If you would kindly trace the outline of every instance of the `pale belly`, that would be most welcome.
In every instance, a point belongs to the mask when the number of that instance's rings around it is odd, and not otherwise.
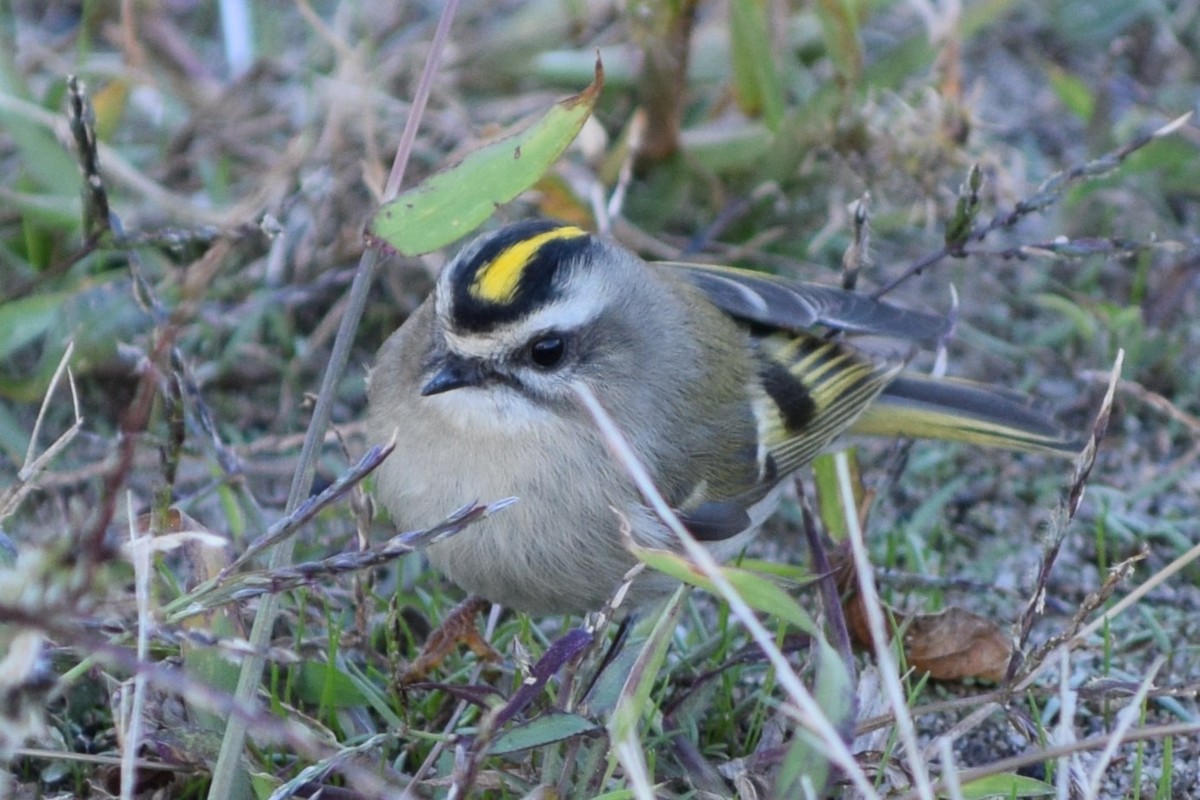
[[[514,609],[537,614],[586,612],[601,609],[637,561],[626,549],[621,533],[622,525],[631,526],[634,539],[644,546],[668,546],[674,539],[646,508],[632,484],[596,435],[563,426],[539,409],[505,406],[506,424],[497,425],[498,407],[480,393],[458,391],[435,397],[440,414],[398,421],[396,450],[377,472],[378,495],[386,501],[397,527],[405,531],[431,527],[468,503],[517,498],[516,503],[425,550],[431,564],[462,589]],[[649,572],[638,579],[626,603],[632,608],[673,590],[674,582]],[[728,558],[740,551],[754,531],[711,545],[718,558]],[[774,496],[753,515],[756,529],[774,502]]]

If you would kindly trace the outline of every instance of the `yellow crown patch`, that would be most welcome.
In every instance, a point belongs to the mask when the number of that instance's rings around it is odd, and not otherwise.
[[[522,275],[542,247],[550,241],[572,239],[587,235],[585,231],[573,226],[562,226],[530,237],[516,243],[504,250],[489,262],[479,268],[470,287],[470,294],[476,299],[495,304],[507,304],[513,301]]]

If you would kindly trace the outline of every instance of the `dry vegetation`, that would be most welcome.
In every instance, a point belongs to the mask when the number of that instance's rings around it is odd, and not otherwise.
[[[1200,783],[1200,400],[1200,130],[1191,119],[1151,141],[1147,138],[1200,103],[1200,5],[1193,0],[952,3],[466,2],[435,67],[404,182],[406,188],[590,82],[597,47],[608,75],[590,126],[544,181],[496,214],[504,222],[539,214],[594,221],[595,199],[614,196],[612,234],[646,256],[708,258],[836,283],[856,232],[849,204],[869,193],[870,235],[859,286],[905,303],[948,308],[951,283],[961,299],[949,370],[1033,393],[1082,436],[1090,432],[1119,348],[1125,353],[1112,416],[1077,512],[1068,520],[1071,468],[1041,459],[942,446],[869,444],[857,453],[871,504],[865,528],[880,593],[907,614],[959,608],[983,616],[1001,659],[967,672],[1000,680],[932,681],[911,670],[901,676],[916,729],[908,742],[869,653],[844,672],[820,665],[820,648],[775,614],[763,615],[785,663],[771,662],[723,604],[697,594],[603,665],[604,642],[569,621],[494,616],[488,633],[504,660],[484,667],[470,652],[452,656],[427,683],[403,688],[398,679],[460,595],[400,548],[380,549],[391,533],[372,516],[361,426],[364,370],[377,346],[421,300],[445,254],[382,260],[343,375],[323,392],[333,424],[314,460],[319,502],[302,518],[284,513],[309,491],[293,474],[364,247],[362,231],[379,202],[433,42],[441,4],[361,1],[247,4],[254,24],[242,51],[213,4],[174,0],[133,3],[11,2],[0,12],[0,797],[206,797],[214,770],[242,796],[383,797],[411,787],[417,796],[566,797],[800,795],[928,796],[930,779],[951,796],[985,796],[965,781],[991,775],[995,796],[1198,797]],[[795,725],[795,670],[874,790],[852,786],[837,748]],[[72,75],[81,77],[94,111],[100,179],[81,192],[81,126],[71,127]],[[805,565],[801,504],[792,502],[752,556]],[[814,617],[837,619],[807,567],[779,570]],[[267,661],[254,703],[233,699],[241,662],[251,650]],[[977,649],[973,621],[919,643]],[[636,165],[628,144],[639,106],[650,113]],[[246,747],[221,757],[230,719],[249,731]],[[268,530],[286,544],[244,556]],[[271,601],[279,618],[250,634]],[[979,190],[962,190],[978,164]]]

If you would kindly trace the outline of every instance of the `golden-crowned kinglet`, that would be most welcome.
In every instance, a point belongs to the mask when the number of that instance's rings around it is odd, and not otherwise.
[[[1074,446],[1012,392],[963,381],[919,377],[812,328],[930,340],[944,331],[944,320],[836,289],[741,270],[680,263],[649,264],[619,246],[573,226],[537,219],[482,235],[464,248],[440,273],[433,293],[383,345],[369,379],[369,434],[379,444],[396,436],[396,449],[377,471],[377,494],[402,530],[429,527],[466,502],[516,497],[520,502],[426,549],[432,564],[465,590],[506,606],[535,613],[581,612],[600,609],[636,560],[623,545],[621,526],[627,521],[636,542],[671,549],[675,538],[647,507],[571,387],[580,381],[598,397],[686,526],[721,558],[734,556],[774,508],[780,484],[843,432],[956,440],[1012,449],[1071,455]],[[625,602],[636,605],[672,588],[665,576],[642,574]]]

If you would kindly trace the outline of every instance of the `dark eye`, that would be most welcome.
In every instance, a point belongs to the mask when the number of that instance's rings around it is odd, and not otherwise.
[[[561,336],[555,335],[545,335],[532,341],[529,346],[529,357],[535,365],[544,369],[550,369],[559,364],[565,354],[566,348],[565,340]]]

